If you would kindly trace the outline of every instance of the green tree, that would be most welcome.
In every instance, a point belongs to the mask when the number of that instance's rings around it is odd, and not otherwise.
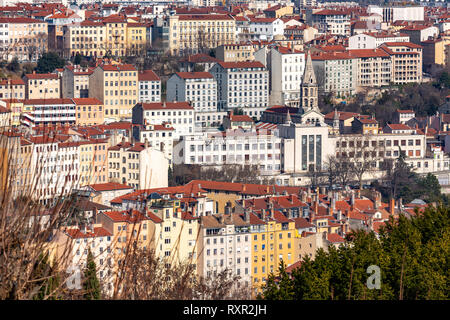
[[[82,60],[82,56],[78,53],[77,53],[74,58],[74,65],[80,65],[80,64]]]
[[[17,57],[15,56],[6,66],[9,71],[16,73],[20,71],[20,65]]]
[[[60,279],[56,272],[55,267],[50,264],[48,257],[48,253],[41,253],[34,266],[33,271],[33,279],[40,279],[34,286],[34,290],[36,293],[32,295],[32,300],[54,300],[59,298],[58,291],[60,284]]]
[[[66,62],[64,59],[60,57],[57,53],[53,52],[47,52],[42,55],[38,60],[36,69],[37,73],[48,73],[52,72],[57,68],[62,68],[65,66]]]
[[[89,248],[88,255],[86,265],[84,272],[84,280],[83,284],[84,294],[84,298],[88,300],[97,300],[101,299],[101,292],[100,283],[97,276],[96,270],[96,266],[93,255]]]

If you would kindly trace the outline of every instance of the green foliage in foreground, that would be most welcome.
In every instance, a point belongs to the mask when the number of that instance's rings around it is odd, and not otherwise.
[[[300,267],[293,270],[290,276],[285,272],[285,266],[281,264],[277,276],[271,274],[260,298],[270,300],[307,300],[311,299],[330,300],[445,300],[450,298],[449,290],[450,226],[449,207],[442,206],[435,208],[430,206],[422,213],[417,213],[416,217],[410,218],[401,215],[397,221],[391,219],[381,231],[378,240],[373,232],[369,233],[358,231],[347,237],[346,244],[338,248],[330,247],[328,253],[319,248],[314,261],[305,256]],[[371,274],[367,273],[367,268],[371,265],[376,265],[380,267],[381,273],[381,289],[368,289],[366,283]]]

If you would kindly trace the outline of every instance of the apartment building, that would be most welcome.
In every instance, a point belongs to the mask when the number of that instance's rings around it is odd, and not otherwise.
[[[270,197],[260,199],[261,205],[254,205],[252,201],[246,200],[242,207],[247,208],[245,215],[249,215],[248,220],[250,224],[251,242],[251,260],[252,270],[251,268],[252,283],[255,293],[260,291],[272,271],[275,275],[282,260],[287,266],[295,262],[293,241],[295,234],[295,222],[286,215],[279,211],[273,209],[273,204]],[[268,205],[262,205],[263,200]]]
[[[88,125],[92,125],[103,124],[104,120],[104,111],[103,102],[95,98],[73,98],[72,100],[76,106],[76,120],[75,124],[84,126]]]
[[[138,73],[138,84],[139,90],[138,101],[147,103],[154,102],[161,102],[161,80],[158,75],[151,70],[143,70]]]
[[[100,224],[91,224],[88,226],[84,225],[80,227],[76,226],[63,227],[57,230],[51,243],[55,245],[55,255],[58,261],[63,261],[61,268],[67,270],[67,272],[81,275],[87,263],[88,251],[92,253],[96,267],[97,276],[104,291],[107,295],[112,294],[115,279],[114,268],[116,262],[112,253],[115,247],[112,233],[107,230]],[[71,284],[75,286],[75,278]]]
[[[422,46],[407,42],[387,42],[380,47],[391,56],[392,62],[392,81],[394,84],[417,83],[422,82]]]
[[[85,21],[70,24],[63,27],[64,50],[63,51],[65,58],[73,57],[78,54],[91,57],[103,57],[107,51],[107,47],[106,43],[107,39],[107,33],[105,24],[97,21],[83,20]]]
[[[217,83],[212,74],[208,72],[178,72],[170,77],[167,81],[167,101],[173,102],[176,101],[188,101],[195,111],[196,115],[195,122],[197,126],[206,126],[206,122],[201,120],[201,115],[207,114],[211,115],[217,112]]]
[[[54,99],[26,99],[23,103],[23,118],[22,120],[25,125],[29,126],[65,124],[76,124],[76,106],[72,99]]]
[[[249,19],[249,30],[253,40],[265,40],[269,41],[273,40],[275,36],[279,36],[284,34],[284,23],[281,19],[277,18],[259,18],[253,17]]]
[[[89,96],[96,98],[104,103],[105,121],[114,121],[131,118],[132,113],[132,109],[136,104],[138,100],[138,71],[133,65],[127,64],[119,64],[115,65],[109,64],[101,64],[95,68],[89,79]]]
[[[108,149],[108,168],[109,182],[125,183],[136,189],[146,189],[160,187],[167,187],[168,181],[168,161],[163,152],[149,147],[148,143],[133,143],[124,141]]]
[[[311,56],[315,73],[318,80],[319,89],[326,93],[331,92],[338,96],[350,96],[356,93],[357,81],[357,59],[349,54],[348,52],[337,52],[329,53],[321,52]]]
[[[169,34],[168,49],[171,54],[189,54],[202,52],[206,48],[215,48],[221,45],[231,43],[235,43],[236,37],[235,31],[236,27],[235,21],[231,16],[223,14],[197,14],[193,15],[187,14],[175,15],[168,17]]]
[[[0,99],[13,99],[11,98],[20,99],[25,99],[25,82],[21,79],[1,79],[0,82]]]
[[[181,201],[177,199],[170,199],[170,197],[162,197],[156,201],[152,201],[148,208],[148,215],[154,217],[150,222],[150,231],[152,235],[150,247],[155,250],[155,256],[163,259],[166,264],[176,265],[182,263],[186,263],[191,264],[196,274],[198,272],[196,263],[201,247],[198,239],[200,230],[199,218],[194,216],[190,213],[181,209]]]
[[[425,11],[423,6],[413,6],[409,5],[405,6],[399,5],[382,7],[374,5],[370,5],[368,8],[368,13],[370,14],[374,13],[378,14],[382,16],[384,22],[394,22],[399,20],[410,21],[424,21],[424,13]]]
[[[243,43],[239,43],[235,44],[226,44],[219,46],[215,49],[215,56],[218,60],[226,62],[232,62],[243,61],[254,60],[253,53],[253,47],[251,44]]]
[[[143,142],[147,141],[150,147],[154,148],[163,152],[168,160],[170,167],[172,164],[173,142],[174,138],[173,135],[175,130],[170,123],[163,123],[161,124],[146,124],[138,126],[133,126],[133,135],[138,141]]]
[[[439,28],[435,26],[431,25],[420,25],[414,24],[404,27],[401,31],[401,32],[408,35],[410,39],[409,41],[412,43],[419,45],[424,41],[436,38],[439,34]]]
[[[146,53],[148,47],[147,42],[147,25],[144,23],[134,22],[128,21],[126,28],[127,33],[126,36],[127,42],[126,46],[127,50],[126,52],[126,56],[138,56]]]
[[[32,74],[27,74],[22,78],[25,83],[25,99],[56,99],[61,98],[61,80],[57,73],[40,74],[36,74],[34,71]]]
[[[207,278],[215,278],[218,274],[226,269],[230,270],[233,276],[240,276],[239,283],[236,284],[235,289],[242,285],[247,286],[251,286],[251,243],[250,224],[242,219],[240,215],[236,213],[229,213],[221,215],[210,215],[200,217],[201,225],[199,241],[202,249],[199,253],[198,262],[198,271],[199,275]]]
[[[106,139],[89,139],[91,140],[75,142],[78,143],[78,156],[79,166],[78,179],[79,186],[83,186],[88,185],[108,182],[108,150],[109,144]]]
[[[408,159],[416,159],[424,158],[426,154],[426,137],[415,130],[402,133],[396,133],[397,131],[389,134],[387,129],[386,132],[369,135],[341,135],[335,138],[335,142],[336,158],[347,157],[351,159],[358,159],[365,158],[370,160],[374,169],[378,168],[383,169],[385,160],[390,160],[395,161],[399,156],[401,151]],[[390,124],[395,128],[402,125],[398,125]]]
[[[391,56],[383,50],[378,48],[379,49],[364,49],[348,50],[350,56],[357,58],[357,88],[366,87],[378,87],[387,86],[391,83],[392,66]]]
[[[96,220],[110,235],[111,241],[113,245],[110,250],[106,250],[108,254],[107,259],[103,261],[112,269],[114,277],[112,277],[114,280],[119,270],[125,270],[120,268],[122,263],[126,258],[127,251],[133,243],[137,248],[145,250],[150,249],[151,236],[150,227],[151,220],[147,215],[135,210],[128,210],[126,211],[112,211],[102,212],[97,215]]]
[[[213,75],[217,82],[218,90],[218,111],[228,111],[237,108],[242,108],[245,114],[259,118],[262,113],[266,108],[268,104],[269,78],[269,72],[261,62],[257,61],[248,61],[244,62],[219,62],[210,69],[210,73]]]
[[[20,61],[36,61],[48,48],[48,28],[47,23],[40,20],[23,17],[0,17],[0,33],[3,33],[0,37],[0,54],[2,58],[8,61],[12,60],[15,56]]]
[[[410,38],[408,34],[402,33],[396,32],[398,33],[394,33],[383,31],[378,31],[376,32],[367,32],[360,34],[354,35],[349,37],[348,44],[348,50],[363,49],[376,49],[384,43],[389,42],[409,42]]]
[[[241,129],[231,129],[224,132],[219,132],[213,133],[203,132],[193,135],[189,135],[183,136],[179,143],[174,146],[174,164],[196,164],[206,166],[218,166],[226,164],[256,165],[262,174],[267,175],[280,173],[282,160],[281,159],[281,139],[278,135],[277,131],[265,130],[251,130],[245,131]]]
[[[81,66],[67,65],[64,68],[61,81],[62,81],[62,91],[63,97],[68,98],[85,98],[89,97],[89,76],[93,73],[93,69],[88,67],[82,68]]]
[[[2,120],[1,121],[2,124],[1,127],[10,126],[20,126],[21,122],[20,119],[22,113],[23,107],[23,100],[15,99],[12,98],[0,100],[0,106],[2,110],[1,115]]]
[[[324,9],[312,13],[310,20],[308,18],[308,24],[318,29],[319,33],[328,33],[333,35],[337,35],[350,36],[351,33],[350,14],[344,11],[335,10],[331,9]]]
[[[137,124],[141,125],[148,124],[156,125],[164,123],[170,123],[175,130],[173,133],[173,139],[177,140],[182,136],[192,134],[194,131],[195,109],[187,102],[162,102],[157,103],[139,103],[134,106],[132,120],[133,124]]]
[[[77,187],[78,179],[79,161],[78,154],[78,144],[70,142],[64,142],[46,135],[33,136],[28,139],[31,143],[31,167],[30,174],[34,188],[32,197],[44,204],[51,204],[60,196],[67,196],[73,189]]]
[[[304,52],[287,47],[278,46],[270,49],[270,62],[269,60],[267,66],[270,71],[270,105],[284,105],[292,107],[298,107],[300,104],[300,88],[306,61]]]

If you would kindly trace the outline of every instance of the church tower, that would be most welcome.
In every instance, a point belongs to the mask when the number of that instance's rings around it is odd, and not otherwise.
[[[300,88],[300,104],[299,113],[303,114],[309,110],[318,110],[318,87],[314,71],[310,52],[308,52],[307,59],[303,76],[302,82]]]

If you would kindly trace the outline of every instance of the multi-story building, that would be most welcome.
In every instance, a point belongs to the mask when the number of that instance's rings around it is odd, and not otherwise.
[[[136,104],[138,100],[138,72],[134,66],[129,64],[119,64],[115,65],[109,64],[101,64],[95,68],[93,73],[89,77],[89,97],[95,97],[104,103],[104,111],[105,121],[112,121],[131,118],[132,113],[132,109]]]
[[[380,47],[391,56],[392,62],[392,82],[395,84],[414,83],[418,83],[422,82],[422,46],[407,42],[387,42]]]
[[[307,17],[308,21],[308,24],[318,29],[319,33],[328,33],[333,35],[337,35],[350,36],[351,32],[350,15],[348,12],[336,10],[328,9],[324,9],[312,13],[311,18]]]
[[[159,258],[163,258],[166,264],[176,265],[182,263],[189,263],[197,274],[197,262],[201,246],[199,239],[200,225],[198,216],[193,216],[191,212],[185,211],[181,209],[181,201],[177,199],[172,199],[164,197],[158,201],[152,201],[148,206],[148,215],[154,217],[150,222],[150,226],[151,240],[150,247],[155,250],[155,256]]]
[[[104,120],[104,110],[103,103],[99,100],[95,98],[73,98],[72,100],[76,106],[76,120],[75,125],[90,125],[103,124]]]
[[[282,160],[281,159],[281,139],[278,135],[278,131],[264,130],[252,130],[244,131],[241,129],[233,129],[223,132],[210,133],[204,132],[193,135],[187,135],[182,137],[179,143],[174,146],[174,164],[196,164],[206,166],[218,166],[226,164],[256,165],[262,174],[275,174],[280,173]]]
[[[245,114],[259,118],[262,113],[266,108],[268,104],[269,76],[268,71],[262,63],[258,61],[248,61],[244,62],[219,62],[210,69],[210,73],[213,75],[217,82],[218,90],[218,111],[228,111],[237,108],[242,108]]]
[[[13,99],[11,98],[20,99],[24,99],[25,97],[25,82],[21,79],[4,79],[0,80],[0,99]]]
[[[76,124],[76,107],[72,99],[28,99],[23,101],[23,118],[22,120],[24,124],[30,126],[45,125],[68,124]]]
[[[219,46],[215,49],[215,57],[221,61],[228,62],[246,61],[250,60],[254,60],[253,53],[253,47],[251,44],[243,43],[236,44],[226,44]]]
[[[198,272],[201,277],[213,278],[226,269],[230,270],[234,276],[240,276],[239,283],[245,286],[251,286],[251,245],[252,243],[250,231],[250,224],[242,219],[240,215],[236,213],[230,213],[222,215],[210,215],[201,217],[201,226],[199,240],[202,249],[199,253],[198,266]]]
[[[62,77],[62,93],[64,98],[85,98],[89,97],[89,76],[94,72],[90,67],[83,68],[79,66],[67,65],[64,69]]]
[[[410,38],[409,42],[419,45],[424,41],[431,39],[429,38],[433,39],[439,35],[439,28],[435,26],[431,25],[418,25],[414,24],[401,29],[401,33],[407,34]]]
[[[105,23],[95,21],[85,20],[84,21],[71,24],[63,27],[64,48],[63,53],[64,57],[67,58],[74,57],[77,53],[83,56],[98,57],[103,57],[107,51],[106,40],[107,42],[107,35]]]
[[[350,96],[356,93],[357,79],[357,59],[349,54],[348,52],[340,52],[326,53],[322,52],[317,54],[312,55],[312,58],[314,69],[319,87],[323,92],[327,93],[331,92],[339,96]]]
[[[0,53],[3,59],[8,61],[14,59],[12,58],[17,57],[19,61],[36,61],[43,53],[47,51],[48,45],[48,30],[47,23],[40,20],[23,17],[13,17],[9,18],[3,17],[0,20],[0,30],[4,31],[0,37]]]
[[[193,107],[187,102],[160,102],[158,103],[139,103],[134,106],[132,120],[133,124],[145,125],[148,124],[159,125],[163,123],[170,123],[175,130],[172,137],[176,140],[180,138],[180,136],[193,134],[194,130],[194,126],[195,112]]]
[[[151,70],[145,70],[138,73],[138,84],[139,90],[138,101],[147,103],[152,102],[161,102],[161,79]]]
[[[23,107],[23,100],[22,100],[12,98],[0,100],[0,105],[2,108],[2,123],[1,127],[18,126],[21,124],[20,119],[22,113]]]
[[[300,87],[304,70],[305,62],[305,53],[295,49],[278,46],[277,47],[271,48],[266,65],[270,72],[270,105],[285,105],[293,107],[298,107],[300,98]],[[259,57],[256,53],[255,57]]]
[[[27,74],[22,78],[25,83],[25,99],[56,99],[61,98],[61,82],[59,76],[55,73],[41,74],[37,74],[34,72],[31,74]]]
[[[376,32],[367,32],[360,34],[354,35],[349,37],[348,46],[348,50],[363,49],[375,49],[384,43],[389,42],[409,42],[410,40],[409,35],[401,33],[393,33],[381,31]]]
[[[75,270],[79,270],[74,274],[81,276],[86,265],[89,250],[92,254],[96,265],[97,276],[102,287],[102,291],[108,295],[112,293],[115,278],[114,273],[115,262],[113,252],[116,245],[113,239],[111,232],[107,230],[100,224],[91,224],[88,226],[75,226],[63,227],[57,230],[51,242],[55,244],[56,251],[54,253],[58,261],[62,262],[61,268],[71,273]]]
[[[391,57],[388,53],[381,49],[358,49],[356,50],[348,50],[349,54],[357,59],[357,88],[366,87],[378,87],[387,86],[391,83],[392,65]]]
[[[281,19],[277,18],[255,18],[249,18],[249,30],[252,36],[252,40],[266,40],[270,41],[274,39],[275,36],[284,34],[284,23]]]
[[[410,6],[412,5],[405,6],[397,5],[393,6],[381,7],[374,5],[369,5],[368,8],[368,14],[376,13],[382,16],[384,22],[394,22],[399,20],[410,21],[424,21],[424,6]]]
[[[160,124],[146,124],[139,126],[133,126],[133,135],[138,141],[143,142],[148,141],[149,146],[163,152],[168,160],[171,167],[172,163],[173,141],[174,139],[173,134],[175,130],[170,123],[164,123]]]
[[[178,72],[170,77],[167,82],[167,101],[173,102],[176,101],[187,101],[194,108],[196,115],[196,125],[201,126],[206,126],[206,121],[201,121],[201,116],[206,114],[211,115],[217,112],[217,83],[212,74],[208,72]]]
[[[161,187],[167,187],[168,183],[168,160],[163,152],[149,147],[148,142],[144,143],[132,143],[124,141],[108,149],[108,173],[110,182],[117,182],[130,185],[136,189],[147,189]]]
[[[231,16],[223,14],[203,14],[193,15],[185,14],[183,15],[173,15],[168,18],[169,31],[168,48],[171,54],[184,54],[197,53],[202,51],[206,48],[215,48],[221,45],[231,43],[235,43],[235,30],[236,26],[235,21]]]
[[[134,22],[128,21],[126,28],[127,33],[126,36],[127,41],[126,48],[127,48],[126,55],[129,56],[138,56],[142,54],[145,54],[148,47],[147,44],[147,25],[144,23]]]
[[[78,175],[79,179],[79,185],[82,186],[93,184],[104,183],[108,182],[108,149],[109,145],[107,139],[89,139],[91,140],[75,142],[79,145],[78,149],[79,169]]]

